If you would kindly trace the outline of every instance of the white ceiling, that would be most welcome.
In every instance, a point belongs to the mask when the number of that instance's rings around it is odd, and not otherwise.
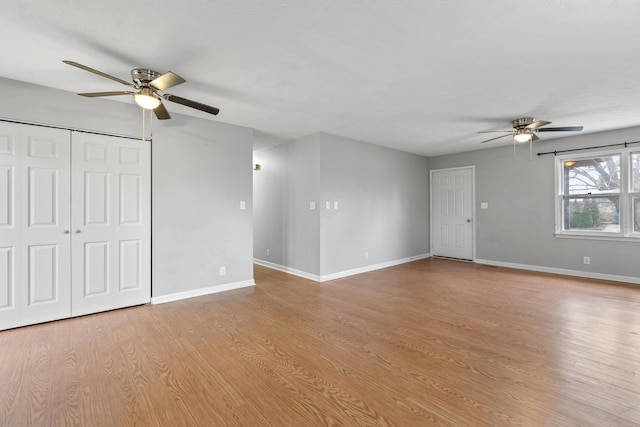
[[[429,156],[511,144],[510,137],[480,145],[480,141],[495,135],[477,134],[481,130],[510,129],[510,120],[527,115],[553,122],[553,126],[583,125],[585,133],[640,125],[640,2],[635,0],[540,0],[535,2],[506,0],[461,1],[449,0],[252,0],[143,0],[3,0],[0,14],[0,76],[73,92],[127,90],[125,86],[61,63],[66,58],[127,80],[131,68],[146,67],[162,72],[172,70],[188,81],[169,92],[221,108],[221,113],[215,117],[167,101],[167,110],[256,129],[256,148],[281,140],[292,140],[316,132],[325,132]],[[541,143],[569,133],[543,133]],[[132,103],[131,97],[124,97],[119,100]]]

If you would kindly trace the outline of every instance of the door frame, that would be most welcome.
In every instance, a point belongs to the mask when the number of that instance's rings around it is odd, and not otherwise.
[[[476,262],[476,229],[475,225],[476,219],[475,169],[475,165],[469,165],[467,166],[463,166],[450,168],[432,169],[429,172],[429,232],[430,248],[429,248],[431,256],[433,256],[433,235],[434,237],[433,228],[433,177],[435,173],[442,172],[450,172],[460,170],[471,169],[471,199],[472,197],[471,206],[471,211],[472,219],[471,223],[472,231],[471,230],[472,238],[472,247],[471,262]]]

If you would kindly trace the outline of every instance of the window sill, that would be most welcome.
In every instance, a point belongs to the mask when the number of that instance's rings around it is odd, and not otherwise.
[[[615,235],[607,234],[609,235],[582,234],[558,233],[554,233],[556,238],[565,239],[592,240],[611,241],[640,242],[640,235],[629,236]]]

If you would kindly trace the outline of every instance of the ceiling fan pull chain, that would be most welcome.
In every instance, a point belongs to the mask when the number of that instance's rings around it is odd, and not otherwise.
[[[142,141],[144,141],[145,137],[145,111],[144,109],[140,109],[142,110]]]

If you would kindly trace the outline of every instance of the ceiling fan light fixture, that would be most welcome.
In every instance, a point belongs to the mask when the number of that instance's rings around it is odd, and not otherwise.
[[[149,88],[142,88],[139,92],[133,95],[135,101],[142,109],[152,110],[156,108],[160,105],[161,101],[160,99],[154,96],[152,90]]]
[[[514,140],[519,143],[521,143],[530,142],[532,138],[532,134],[523,129],[517,131],[514,135]]]

